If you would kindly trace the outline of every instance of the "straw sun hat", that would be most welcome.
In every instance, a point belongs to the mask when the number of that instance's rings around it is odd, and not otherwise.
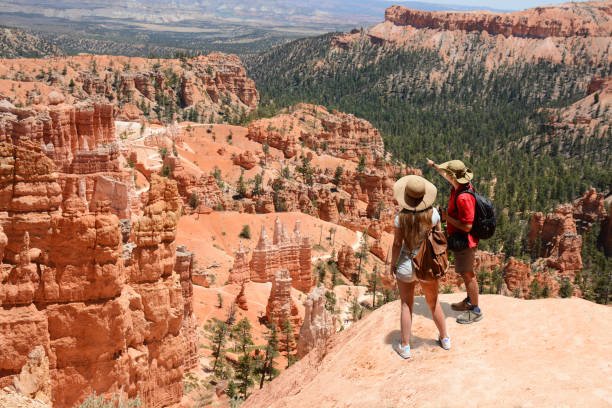
[[[473,172],[468,168],[465,165],[462,161],[458,160],[453,160],[445,162],[439,165],[439,168],[444,170],[454,178],[461,184],[467,184],[472,180],[473,176]]]
[[[408,175],[398,180],[394,185],[394,197],[402,208],[410,211],[417,212],[423,211],[431,207],[435,200],[437,193],[437,189],[433,184],[422,177],[415,175]]]

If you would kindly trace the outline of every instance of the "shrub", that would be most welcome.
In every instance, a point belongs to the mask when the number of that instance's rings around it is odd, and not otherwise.
[[[564,279],[562,283],[559,291],[559,295],[563,298],[568,298],[572,296],[573,292],[573,286],[568,279]]]
[[[240,238],[249,239],[251,238],[251,234],[250,227],[249,225],[244,225],[239,235]]]

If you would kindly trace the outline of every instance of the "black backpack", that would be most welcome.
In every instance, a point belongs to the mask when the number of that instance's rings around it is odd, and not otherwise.
[[[457,199],[460,194],[465,193],[471,194],[475,199],[475,215],[470,234],[478,239],[487,239],[492,237],[496,228],[496,213],[492,201],[480,195],[472,190],[461,190],[455,197],[455,208],[457,208]]]

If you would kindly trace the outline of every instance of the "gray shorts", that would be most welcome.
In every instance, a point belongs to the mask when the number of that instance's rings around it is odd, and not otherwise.
[[[477,247],[469,248],[459,251],[453,251],[455,259],[455,269],[456,273],[461,274],[473,272],[475,256],[476,251]]]

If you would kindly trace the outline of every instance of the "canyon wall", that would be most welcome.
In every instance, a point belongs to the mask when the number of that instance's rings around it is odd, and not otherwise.
[[[8,139],[0,143],[0,226],[3,232],[0,236],[1,255],[0,316],[2,355],[0,359],[0,385],[8,385],[19,375],[32,349],[40,345],[49,361],[52,404],[56,407],[71,407],[93,392],[100,394],[122,391],[131,397],[139,396],[148,407],[161,407],[177,403],[183,394],[182,376],[185,369],[193,366],[193,348],[195,329],[190,332],[191,300],[188,280],[190,268],[182,253],[177,267],[174,241],[179,208],[179,198],[175,182],[154,176],[143,213],[134,223],[133,240],[123,243],[122,225],[107,201],[98,201],[94,212],[89,209],[79,191],[79,185],[75,178],[66,177],[63,191],[54,161],[45,155],[39,142],[20,138],[15,141]]]

